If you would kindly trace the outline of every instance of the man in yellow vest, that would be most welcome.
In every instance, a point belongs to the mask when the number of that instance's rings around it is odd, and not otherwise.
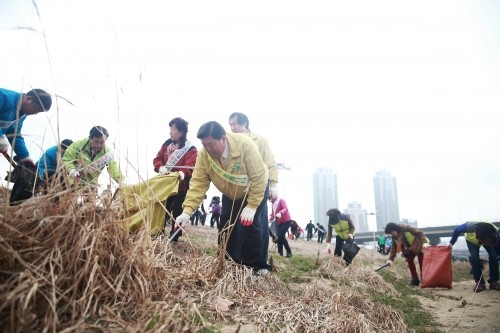
[[[481,245],[485,249],[489,257],[489,289],[492,290],[500,291],[499,274],[499,264],[496,257],[495,248],[499,243],[498,228],[493,224],[485,222],[467,222],[456,227],[453,232],[449,245],[451,247],[455,244],[458,238],[461,234],[465,234],[466,243],[471,256],[470,260],[472,267],[472,271],[475,281],[474,292],[480,292],[486,289],[485,281],[482,276],[482,271],[479,253]]]
[[[183,212],[176,220],[177,225],[188,226],[190,215],[199,207],[212,182],[222,194],[222,207],[219,226],[219,245],[224,252],[223,246],[226,245],[226,253],[236,262],[253,268],[256,274],[265,269],[266,263],[261,260],[262,246],[262,240],[260,226],[260,205],[263,200],[269,177],[268,168],[264,163],[256,145],[247,135],[227,133],[221,125],[213,120],[202,125],[196,136],[201,140],[203,147],[198,154],[190,186],[183,204]]]
[[[267,206],[268,195],[271,200],[276,200],[278,197],[277,183],[278,185],[278,171],[273,152],[267,139],[261,135],[250,130],[248,117],[244,113],[234,112],[229,116],[229,124],[233,133],[243,133],[249,136],[256,144],[264,162],[268,168],[269,176],[269,183],[264,194],[264,198],[259,207],[261,211],[260,222],[261,220],[262,248],[262,261],[268,262],[269,234],[269,224]],[[271,269],[271,265],[267,265],[267,269]]]
[[[422,231],[405,224],[398,224],[391,222],[386,225],[385,230],[385,234],[391,234],[392,238],[392,243],[389,255],[389,260],[385,263],[389,266],[392,265],[397,253],[398,246],[400,247],[403,255],[406,259],[412,278],[410,285],[417,286],[421,283],[420,282],[414,261],[416,256],[418,259],[420,270],[420,275],[422,275],[422,269],[424,253],[424,249],[430,245],[429,240]]]
[[[329,218],[328,228],[326,240],[328,253],[331,253],[330,247],[332,236],[332,229],[334,229],[336,233],[336,244],[334,252],[334,256],[342,256],[342,247],[346,240],[350,239],[354,239],[355,229],[354,225],[351,218],[348,214],[342,214],[337,208],[328,210],[327,215]]]

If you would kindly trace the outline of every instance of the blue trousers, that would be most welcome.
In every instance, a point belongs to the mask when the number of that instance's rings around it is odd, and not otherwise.
[[[471,256],[472,273],[476,283],[477,282],[484,282],[484,279],[481,278],[482,274],[482,270],[481,265],[479,253],[480,247],[467,240],[466,242]],[[490,278],[489,282],[498,282],[499,278],[499,264],[496,258],[495,249],[491,246],[486,246],[482,245],[488,254],[489,258],[489,264]]]

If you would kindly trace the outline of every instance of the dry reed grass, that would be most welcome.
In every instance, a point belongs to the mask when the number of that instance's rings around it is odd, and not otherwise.
[[[293,295],[284,283],[274,274],[261,277],[254,276],[251,270],[228,261],[220,262],[221,256],[207,256],[198,245],[186,240],[171,247],[164,236],[151,237],[146,227],[132,235],[122,227],[119,210],[111,207],[108,200],[101,201],[102,207],[96,208],[95,198],[87,197],[77,205],[79,192],[59,192],[57,199],[51,195],[37,197],[16,207],[2,205],[0,220],[0,330],[4,332],[111,332],[119,331],[140,332],[188,332],[215,331],[224,325],[253,324],[256,332],[403,332],[408,331],[398,311],[374,303],[355,289],[314,283],[309,285],[300,296]],[[344,278],[357,283],[363,283],[392,294],[397,293],[375,274],[353,264],[345,271],[339,262],[332,260],[320,266],[320,272],[333,282]],[[2,194],[5,202],[8,193],[3,189]],[[189,240],[189,231],[183,238]]]

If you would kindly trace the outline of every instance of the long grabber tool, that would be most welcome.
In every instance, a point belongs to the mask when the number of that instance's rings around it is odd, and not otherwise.
[[[375,268],[375,272],[377,272],[390,265],[390,264],[387,263],[382,266],[376,269]]]

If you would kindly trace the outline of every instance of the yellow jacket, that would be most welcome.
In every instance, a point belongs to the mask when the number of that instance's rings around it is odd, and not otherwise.
[[[243,134],[226,133],[228,148],[227,163],[225,167],[222,158],[213,160],[220,168],[228,173],[236,175],[247,175],[250,181],[249,189],[247,197],[247,207],[256,210],[259,205],[262,201],[269,177],[269,173],[267,167],[264,163],[255,143],[247,136]],[[227,181],[217,174],[210,165],[208,159],[208,153],[204,148],[198,154],[193,175],[190,182],[190,188],[187,193],[183,206],[183,212],[191,214],[198,208],[202,201],[212,182],[218,190],[228,197],[235,200],[242,199],[245,195],[245,186],[236,185]]]
[[[264,137],[254,132],[249,131],[248,136],[255,142],[265,164],[267,165],[269,173],[270,186],[277,186],[278,180],[278,169],[275,160],[274,155],[272,151],[268,140]]]

